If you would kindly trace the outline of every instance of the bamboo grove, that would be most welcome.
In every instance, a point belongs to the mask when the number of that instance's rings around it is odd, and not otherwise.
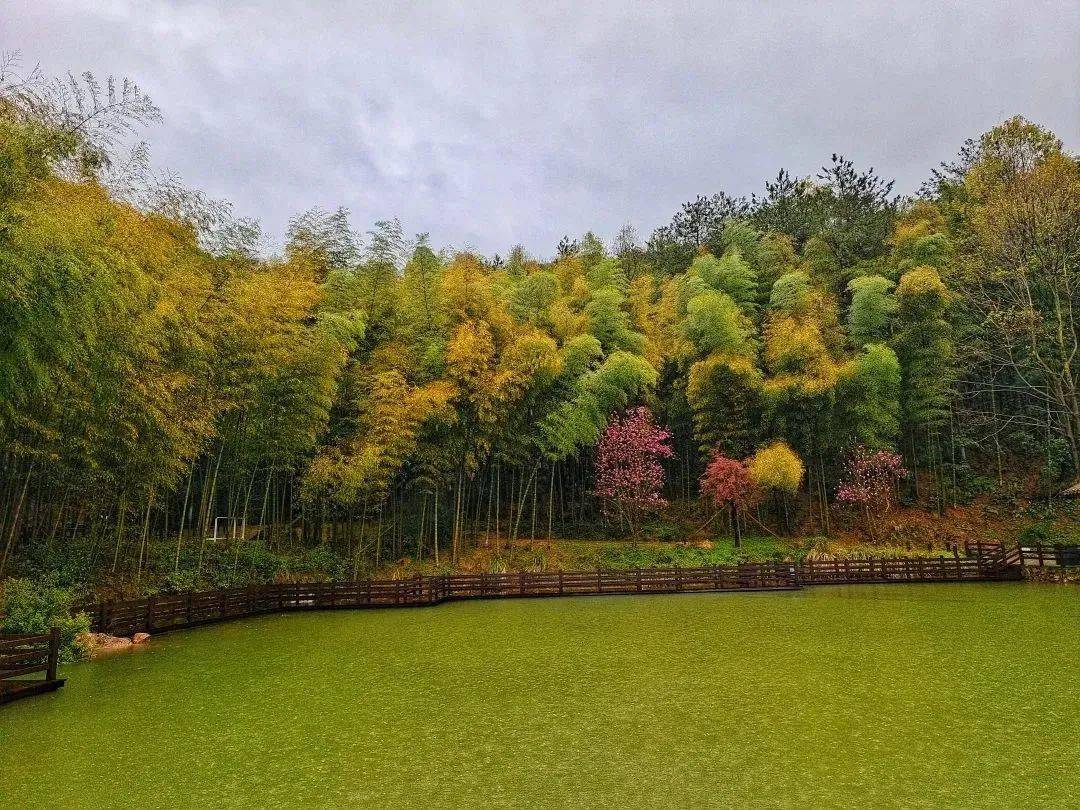
[[[101,571],[139,578],[151,570],[199,570],[211,537],[274,549],[329,549],[358,573],[404,555],[454,561],[467,547],[572,532],[601,518],[593,486],[593,450],[611,415],[644,403],[673,434],[674,457],[666,462],[668,498],[691,502],[712,448],[739,459],[772,442],[784,442],[807,470],[787,525],[826,534],[841,461],[854,445],[896,449],[912,471],[906,498],[943,513],[981,479],[1002,482],[1016,465],[1036,472],[1031,485],[1047,493],[1080,470],[1080,408],[1077,317],[1080,313],[1080,166],[1051,133],[1017,117],[964,145],[956,162],[941,165],[915,198],[898,198],[880,177],[837,155],[812,177],[781,173],[754,198],[700,197],[642,242],[628,226],[608,245],[590,233],[560,242],[552,258],[533,258],[517,246],[504,257],[433,247],[424,235],[409,240],[395,219],[358,233],[344,211],[309,211],[294,217],[281,255],[265,257],[256,225],[147,168],[144,148],[122,153],[130,131],[157,118],[157,110],[135,87],[82,79],[56,85],[6,71],[0,86],[0,574],[34,558],[62,559],[82,578]]]

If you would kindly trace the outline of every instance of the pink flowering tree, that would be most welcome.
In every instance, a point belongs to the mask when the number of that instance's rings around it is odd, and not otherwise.
[[[670,445],[671,433],[656,423],[650,411],[644,407],[636,407],[613,417],[601,437],[598,447],[596,494],[603,499],[605,515],[616,517],[628,526],[635,539],[645,515],[668,506],[663,494],[664,470],[660,460],[672,457],[674,453]]]
[[[890,511],[898,482],[908,474],[900,455],[890,451],[869,449],[861,445],[855,447],[845,464],[843,475],[836,497],[839,503],[861,511],[865,519],[866,529],[873,543],[878,541],[878,525],[882,517]]]
[[[726,457],[715,449],[699,483],[702,496],[712,501],[715,507],[729,509],[734,538],[734,545],[737,549],[741,544],[740,509],[750,505],[755,502],[758,496],[757,489],[744,462]]]

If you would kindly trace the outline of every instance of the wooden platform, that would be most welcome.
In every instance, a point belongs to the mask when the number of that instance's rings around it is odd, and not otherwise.
[[[64,685],[66,680],[56,677],[59,658],[59,629],[53,628],[49,633],[36,635],[24,634],[0,635],[0,705],[17,699],[56,690]]]

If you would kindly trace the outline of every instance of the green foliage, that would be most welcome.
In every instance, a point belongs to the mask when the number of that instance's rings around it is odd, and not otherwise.
[[[790,315],[805,312],[812,300],[811,291],[811,284],[809,275],[803,271],[792,271],[784,274],[777,279],[772,288],[769,304],[771,310]]]
[[[854,443],[862,444],[873,450],[892,448],[900,429],[901,367],[893,350],[882,344],[867,344],[862,353],[841,367],[837,387],[838,414],[839,418],[837,428],[841,435],[848,435]]]
[[[694,296],[687,304],[683,333],[702,356],[716,352],[727,353],[740,353],[746,350],[749,333],[749,324],[735,301],[726,293],[709,290]]]
[[[1080,543],[1080,528],[1075,524],[1068,526],[1062,526],[1047,520],[1043,520],[1026,527],[1017,535],[1017,542],[1030,545],[1041,544],[1045,546],[1072,545]]]
[[[710,254],[700,256],[695,259],[689,271],[693,275],[700,277],[710,289],[728,295],[745,313],[752,313],[756,308],[758,278],[756,271],[745,261],[737,248],[731,248],[718,259]]]
[[[89,618],[83,613],[71,616],[72,596],[69,590],[46,584],[33,582],[23,579],[10,579],[4,583],[0,608],[0,632],[15,634],[46,634],[55,626],[60,629],[61,660],[68,662],[88,657],[89,650],[76,639],[79,635],[89,632]]]
[[[657,372],[642,358],[618,350],[607,358],[598,368],[584,373],[575,381],[570,398],[562,403],[541,421],[540,428],[542,437],[541,446],[548,458],[563,459],[582,448],[596,444],[611,414],[626,407],[633,399],[641,396],[656,384]]]
[[[710,547],[694,546],[683,544],[602,544],[595,554],[595,566],[601,568],[624,569],[658,567],[675,567],[690,568],[747,563],[761,563],[784,560],[790,557],[794,549],[788,544],[773,538],[762,537],[742,538],[740,548],[733,548],[730,539],[721,538],[712,542]]]
[[[891,317],[897,306],[891,292],[895,285],[883,276],[871,275],[855,278],[849,283],[847,289],[851,297],[847,318],[847,325],[850,341],[854,346],[859,347],[887,339]]]
[[[625,308],[625,297],[616,287],[606,286],[593,291],[584,311],[588,321],[590,333],[598,338],[605,351],[623,350],[641,353],[644,347],[644,337],[632,328],[629,314]]]
[[[948,291],[935,269],[921,266],[902,275],[896,294],[896,331],[892,342],[903,371],[902,405],[905,417],[910,423],[921,426],[938,427],[947,421],[952,391],[954,353],[951,338],[951,328],[945,317],[950,297]]]
[[[687,382],[686,395],[693,413],[695,435],[703,451],[718,446],[724,454],[738,458],[746,456],[755,444],[763,393],[761,373],[746,358],[726,358],[720,355],[713,355],[692,365]]]
[[[138,179],[128,192],[109,183],[117,144],[108,135],[154,119],[157,111],[127,85],[102,115],[104,130],[70,131],[70,101],[7,79],[0,82],[0,435],[4,450],[0,487],[0,576],[16,569],[74,584],[104,570],[117,579],[172,576],[168,587],[239,577],[292,577],[296,555],[241,542],[229,565],[207,541],[219,515],[296,549],[330,550],[342,574],[357,574],[384,552],[354,525],[375,514],[386,520],[395,553],[432,553],[436,543],[478,542],[480,523],[516,521],[546,494],[562,513],[596,514],[586,481],[593,447],[613,412],[644,403],[667,418],[687,481],[705,464],[696,446],[743,458],[762,442],[785,442],[759,452],[759,474],[780,492],[797,489],[803,454],[828,492],[838,459],[853,441],[882,448],[897,444],[935,478],[930,496],[938,509],[967,495],[969,483],[1013,462],[1039,471],[1039,494],[1054,492],[1080,470],[1076,261],[1080,216],[1080,165],[1051,133],[1016,117],[966,146],[958,162],[939,170],[924,199],[897,202],[888,183],[837,155],[813,180],[781,171],[762,198],[698,197],[641,246],[631,228],[621,231],[611,256],[595,233],[563,241],[552,259],[529,257],[519,245],[502,258],[431,249],[425,234],[409,240],[397,220],[379,220],[362,238],[344,210],[304,212],[291,221],[281,256],[261,257],[255,227],[199,193]]]
[[[550,321],[550,309],[557,299],[560,291],[557,277],[551,272],[541,271],[529,275],[521,280],[513,289],[511,305],[515,315],[536,325],[545,325]]]

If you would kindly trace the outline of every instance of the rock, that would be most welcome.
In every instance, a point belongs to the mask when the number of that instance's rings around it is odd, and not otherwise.
[[[103,633],[81,634],[76,641],[89,650],[92,657],[110,654],[114,652],[132,647],[132,640]]]
[[[146,643],[150,637],[150,633],[141,632],[139,633],[135,633],[132,638],[132,643],[137,645]]]

